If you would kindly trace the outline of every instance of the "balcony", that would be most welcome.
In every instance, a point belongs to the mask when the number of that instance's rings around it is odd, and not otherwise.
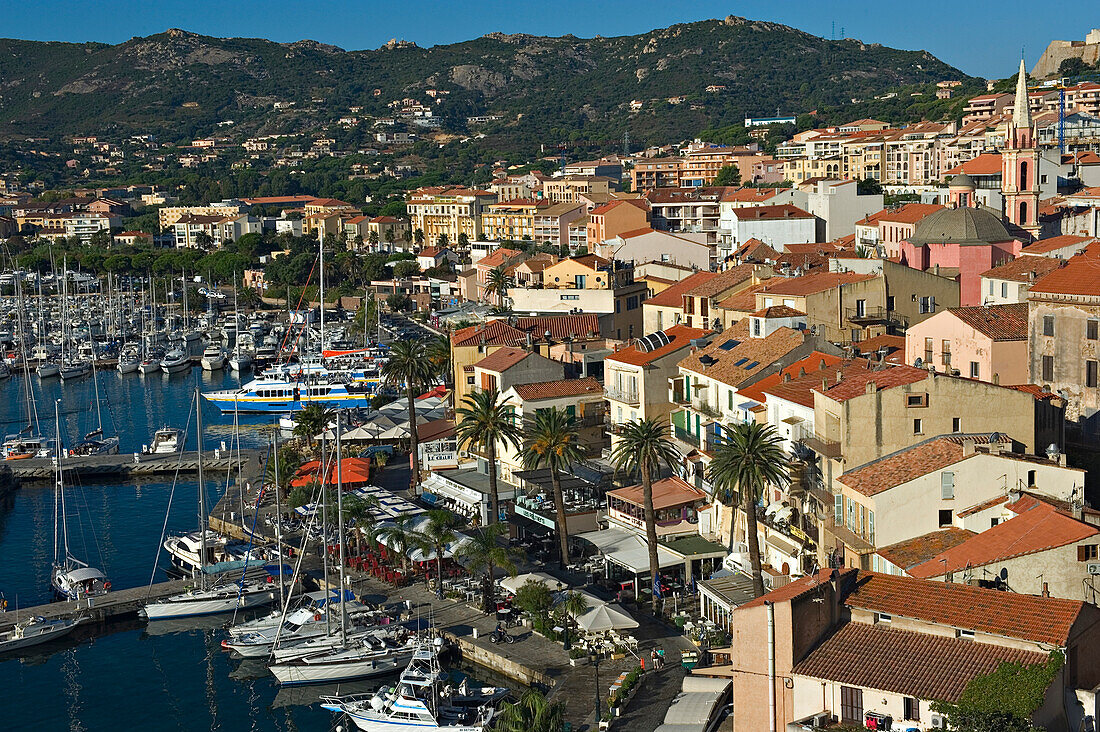
[[[870,307],[868,308],[846,308],[845,314],[847,322],[856,325],[890,325],[902,328],[909,327],[907,318],[895,310],[889,310],[884,307]]]
[[[832,459],[836,459],[842,457],[841,442],[826,440],[817,435],[805,437],[801,440],[805,445],[824,457]]]
[[[610,401],[614,401],[633,406],[640,406],[639,392],[636,390],[620,389],[612,386],[605,386],[604,395]]]
[[[719,420],[723,417],[722,412],[705,401],[697,398],[691,401],[690,409],[700,414],[713,420]]]
[[[673,433],[675,438],[694,449],[701,449],[701,444],[700,439],[683,428],[677,427],[673,427]]]
[[[604,412],[599,412],[601,413],[580,416],[575,418],[574,425],[579,428],[592,427],[601,427],[609,423],[610,416]]]

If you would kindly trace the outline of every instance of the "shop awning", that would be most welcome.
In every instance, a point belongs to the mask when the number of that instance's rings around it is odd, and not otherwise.
[[[640,536],[620,529],[607,529],[599,531],[589,532],[577,535],[596,546],[606,559],[635,574],[647,573],[649,569],[649,554],[647,542]],[[682,565],[684,560],[662,546],[658,546],[658,563],[661,568]]]
[[[773,533],[768,533],[765,538],[765,542],[774,548],[791,557],[798,557],[799,547],[794,542],[786,538]]]

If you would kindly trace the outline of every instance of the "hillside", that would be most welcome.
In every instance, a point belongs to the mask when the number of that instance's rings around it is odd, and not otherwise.
[[[628,129],[635,142],[661,142],[695,135],[700,129],[738,123],[747,115],[797,114],[882,93],[884,89],[951,78],[966,79],[966,75],[922,51],[902,51],[849,39],[832,42],[780,24],[732,18],[677,25],[634,36],[584,39],[495,34],[460,43],[426,48],[397,43],[377,50],[351,52],[310,41],[282,44],[260,39],[218,39],[175,30],[114,45],[0,40],[0,137],[151,133],[170,143],[213,132],[218,122],[233,120],[237,130],[252,133],[300,131],[341,117],[349,106],[362,106],[364,114],[385,115],[388,101],[409,97],[431,103],[424,91],[431,88],[451,92],[433,107],[444,119],[444,129],[462,131],[467,116],[494,112],[505,118],[488,131],[493,138],[515,145],[558,142],[591,134],[614,140]],[[671,106],[665,99],[683,94],[689,103]],[[633,99],[646,101],[641,112],[628,112]],[[292,109],[273,110],[275,101],[296,102]],[[704,93],[707,85],[725,86],[720,92]]]

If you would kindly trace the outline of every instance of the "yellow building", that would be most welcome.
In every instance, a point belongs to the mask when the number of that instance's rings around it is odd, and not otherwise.
[[[539,209],[548,207],[548,202],[540,202],[533,199],[515,199],[489,205],[482,215],[482,228],[487,238],[492,241],[517,241],[534,238],[535,228],[535,215]]]
[[[496,196],[488,191],[463,188],[435,187],[419,189],[410,193],[407,199],[407,207],[412,231],[422,230],[426,242],[433,243],[442,235],[446,235],[449,241],[456,242],[461,234],[474,241],[483,232],[482,217],[487,208],[496,201]]]
[[[606,195],[611,194],[610,179],[605,177],[595,176],[567,176],[560,178],[553,178],[545,180],[543,184],[543,193],[545,198],[555,203],[574,203],[578,201],[580,196],[589,194]]]

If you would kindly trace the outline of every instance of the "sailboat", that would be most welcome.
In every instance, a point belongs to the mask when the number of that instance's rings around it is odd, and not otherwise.
[[[36,372],[40,379],[46,379],[59,376],[60,370],[60,364],[50,358],[50,350],[46,348],[44,315],[45,311],[42,289],[42,280],[40,276],[37,281],[39,308],[38,341],[41,347],[35,350],[40,353],[41,362],[37,367]]]
[[[199,584],[185,592],[145,605],[142,611],[149,621],[183,618],[215,614],[264,605],[273,601],[275,596],[273,584],[242,578],[238,582],[219,583],[209,586],[205,563],[198,573]],[[198,485],[200,556],[205,561],[207,554],[207,519],[203,467],[203,454],[202,405],[196,388],[195,397],[198,444]]]
[[[251,356],[247,353],[242,351],[241,346],[242,340],[239,334],[234,343],[233,351],[228,361],[229,366],[232,371],[239,372],[245,371],[251,368],[252,362]],[[238,301],[238,294],[236,288],[234,290],[234,322],[237,323],[239,318]],[[233,278],[236,279],[236,273]]]
[[[55,513],[54,560],[51,575],[51,584],[54,592],[61,600],[78,600],[105,595],[110,589],[111,585],[103,571],[73,557],[69,545],[66,499],[64,488],[64,473],[63,458],[65,454],[60,426],[59,409],[59,402],[55,402],[56,454]]]
[[[59,375],[62,381],[80,378],[87,375],[94,367],[93,363],[73,355],[72,350],[71,335],[68,324],[69,306],[67,290],[68,275],[66,258],[63,264],[62,287],[62,359],[60,365]]]
[[[93,386],[95,393],[95,404],[97,420],[97,427],[85,434],[84,440],[73,447],[71,453],[78,456],[93,455],[119,454],[119,436],[104,437],[102,414],[98,382],[97,371],[93,368]]]

